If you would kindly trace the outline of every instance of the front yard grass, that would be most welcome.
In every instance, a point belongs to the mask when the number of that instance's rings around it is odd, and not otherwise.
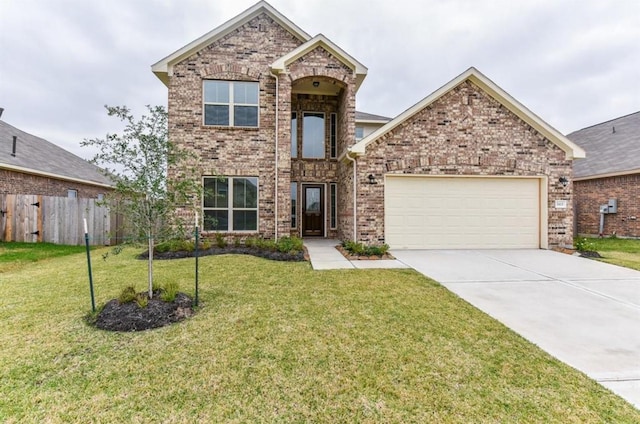
[[[586,238],[587,242],[592,244],[594,250],[598,252],[602,256],[601,261],[630,268],[640,270],[640,240],[636,239],[628,239],[605,237],[607,238]]]
[[[18,269],[26,264],[52,258],[74,254],[87,251],[85,246],[79,246],[57,245],[50,243],[33,243],[11,242],[0,242],[0,273]]]
[[[179,324],[141,333],[113,333],[97,330],[82,322],[90,303],[85,255],[77,254],[25,265],[0,276],[0,423],[125,422],[400,422],[500,422],[640,422],[640,412],[590,379],[558,361],[437,284],[411,270],[313,271],[308,263],[286,263],[235,254],[200,258],[200,309],[195,316]],[[129,283],[145,286],[146,262],[133,259],[140,252],[130,249],[102,261],[103,248],[93,252],[94,283],[98,305],[114,297]],[[158,284],[173,280],[192,295],[194,259],[155,262]]]

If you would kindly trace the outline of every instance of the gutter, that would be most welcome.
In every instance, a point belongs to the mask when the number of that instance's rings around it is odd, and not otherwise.
[[[275,165],[275,176],[274,199],[274,209],[275,217],[274,221],[275,229],[274,233],[275,241],[279,240],[278,239],[278,176],[279,172],[278,167],[278,158],[279,136],[278,126],[279,114],[279,75],[274,73],[270,68],[270,74],[275,78],[276,84],[275,116],[275,153],[274,157]]]
[[[357,191],[356,193],[357,187],[356,181],[357,173],[357,162],[355,158],[350,155],[351,151],[349,148],[344,156],[348,160],[353,163],[353,189],[352,187],[353,193],[353,241],[357,243]]]

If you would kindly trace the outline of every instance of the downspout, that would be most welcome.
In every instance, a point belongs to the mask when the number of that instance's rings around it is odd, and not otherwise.
[[[351,157],[348,150],[345,157],[353,163],[353,204],[353,241],[357,243],[357,233],[356,229],[357,223],[357,195],[356,197],[357,164],[356,159]]]
[[[270,74],[275,78],[276,84],[276,90],[275,113],[275,184],[274,197],[275,225],[275,241],[279,240],[278,239],[278,159],[279,133],[278,129],[279,111],[279,78],[278,74],[274,74],[270,68]]]

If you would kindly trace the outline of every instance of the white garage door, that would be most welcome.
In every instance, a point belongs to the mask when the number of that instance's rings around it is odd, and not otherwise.
[[[540,248],[540,179],[507,178],[425,177],[387,176],[385,182],[385,240],[393,248],[422,249],[508,248]]]

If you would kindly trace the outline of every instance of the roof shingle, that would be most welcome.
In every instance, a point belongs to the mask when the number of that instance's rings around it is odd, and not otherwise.
[[[568,134],[567,138],[576,143],[586,151],[586,158],[574,161],[574,178],[587,178],[601,175],[631,173],[640,172],[640,111],[585,128]]]
[[[14,127],[0,119],[0,166],[18,167],[38,173],[44,173],[51,174],[61,179],[74,179],[106,185],[114,185],[104,174],[99,167],[48,141],[25,132]],[[13,136],[17,136],[16,155],[12,157],[13,141]]]

